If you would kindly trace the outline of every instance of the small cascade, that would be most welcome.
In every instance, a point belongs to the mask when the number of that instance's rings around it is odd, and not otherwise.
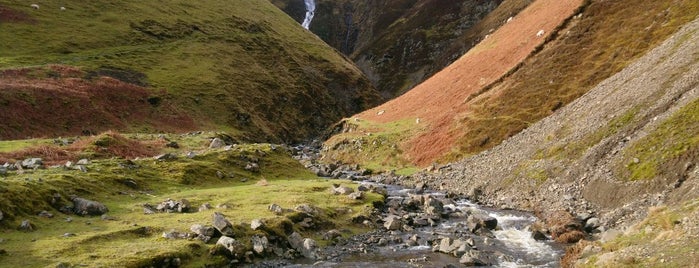
[[[302,23],[302,27],[306,29],[309,29],[311,22],[313,19],[315,11],[315,1],[313,0],[304,0],[305,7],[306,11],[306,14],[303,22]]]

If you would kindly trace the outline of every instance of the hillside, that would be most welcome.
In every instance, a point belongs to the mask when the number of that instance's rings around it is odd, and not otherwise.
[[[486,1],[461,0],[457,1],[431,0],[404,0],[358,1],[346,0],[340,1],[318,0],[316,4],[316,13],[309,29],[329,44],[350,57],[369,78],[385,98],[389,99],[401,95],[451,63],[512,16],[528,5],[531,1],[492,0]],[[299,22],[305,17],[303,1],[281,0],[271,1]]]
[[[672,34],[699,13],[699,7],[692,1],[665,2],[597,1],[561,1],[549,2],[540,0],[531,4],[454,63],[404,95],[344,121],[336,130],[345,133],[335,136],[326,142],[325,153],[327,160],[356,163],[378,169],[409,167],[413,165],[424,166],[432,163],[456,160],[492,147],[559,109],[577,98],[605,79],[619,71]],[[632,17],[627,14],[645,14]],[[616,25],[625,25],[620,31]],[[536,36],[541,29],[544,35]]]
[[[196,129],[223,129],[242,141],[299,141],[315,136],[318,132],[342,117],[380,103],[381,99],[370,83],[353,64],[313,35],[304,30],[266,0],[243,0],[233,4],[216,1],[173,1],[165,3],[134,1],[71,1],[56,3],[40,1],[36,10],[24,1],[3,1],[0,5],[0,69],[2,73],[0,103],[9,113],[0,113],[0,139],[5,139],[98,133],[107,129],[135,131],[186,131]]]
[[[453,192],[466,194],[491,205],[525,209],[545,213],[558,210],[572,211],[579,215],[592,213],[606,229],[618,228],[595,238],[601,239],[579,264],[586,264],[591,267],[616,267],[620,265],[644,266],[657,265],[660,260],[668,267],[685,267],[695,264],[696,255],[687,255],[699,239],[696,229],[699,180],[699,138],[699,18],[682,28],[659,46],[653,49],[621,71],[600,83],[581,97],[496,147],[443,168],[439,174],[429,173],[414,176],[414,181],[426,181]],[[634,223],[639,223],[632,228],[624,229]]]

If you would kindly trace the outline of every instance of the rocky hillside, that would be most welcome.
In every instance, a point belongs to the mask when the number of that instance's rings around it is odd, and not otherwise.
[[[584,260],[579,263],[597,267],[602,266],[634,265],[645,266],[663,260],[664,265],[681,267],[696,261],[696,255],[689,256],[682,252],[684,247],[695,248],[699,233],[695,229],[699,183],[699,83],[699,18],[685,26],[660,45],[618,73],[600,83],[587,93],[570,104],[492,149],[444,167],[437,173],[418,175],[413,179],[432,182],[438,187],[465,194],[492,205],[520,208],[543,212],[559,210],[568,210],[580,215],[592,213],[600,220],[598,224],[607,228],[624,227],[648,216],[643,222],[625,232],[611,231],[602,235],[600,247],[588,249]],[[615,234],[626,234],[616,239]]]
[[[70,1],[55,3],[39,1],[35,7],[23,1],[3,1],[0,5],[0,71],[0,106],[4,112],[0,116],[0,139],[97,133],[109,129],[136,131],[181,131],[206,128],[226,130],[238,139],[246,141],[298,141],[314,136],[321,130],[346,115],[360,111],[380,103],[381,99],[370,83],[354,65],[315,36],[304,30],[266,0],[243,0],[234,4],[215,1],[178,1],[163,3],[135,1]]]
[[[699,6],[693,1],[662,2],[608,1],[540,1],[535,1],[454,63],[404,95],[343,122],[336,130],[344,133],[333,137],[326,144],[326,158],[346,162],[352,162],[379,168],[398,168],[412,165],[425,166],[434,162],[452,161],[493,147],[527,127],[553,113],[591,89],[600,82],[616,73],[674,33],[683,25],[699,14]],[[632,17],[627,14],[645,14]],[[622,31],[616,25],[624,25]]]
[[[417,85],[457,59],[482,39],[500,26],[510,17],[514,15],[533,1],[509,1],[496,0],[482,1],[464,0],[454,1],[432,0],[397,0],[361,1],[345,0],[341,1],[319,0],[316,4],[316,11],[310,30],[329,44],[349,56],[371,80],[385,98],[392,98],[402,94]],[[305,15],[303,1],[287,0],[273,0],[272,2],[298,21],[302,21]]]

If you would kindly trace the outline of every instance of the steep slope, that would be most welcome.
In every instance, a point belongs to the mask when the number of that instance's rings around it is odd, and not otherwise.
[[[326,143],[326,154],[329,159],[377,166],[385,155],[403,160],[383,164],[388,167],[410,163],[422,166],[438,161],[451,161],[490,148],[565,105],[586,92],[599,82],[617,72],[673,33],[681,26],[699,14],[699,6],[693,1],[660,2],[602,1],[557,2],[536,1],[450,66],[406,94],[383,105],[355,116],[356,120],[344,120],[344,132],[351,132],[336,136]],[[371,151],[374,146],[387,153],[373,159],[363,159],[363,153],[354,153],[360,148],[362,152]],[[381,133],[400,133],[400,135],[387,136]],[[541,29],[544,33],[540,38],[536,35]],[[372,133],[369,137],[357,134]],[[617,25],[625,25],[621,31]],[[634,17],[628,14],[643,14]]]
[[[138,87],[140,93],[131,96],[137,108],[115,107],[104,99],[88,97],[93,103],[84,107],[89,110],[104,106],[109,113],[92,112],[95,121],[113,122],[110,118],[123,118],[117,123],[94,124],[82,130],[64,126],[57,120],[42,120],[41,132],[22,127],[28,118],[17,116],[4,117],[0,129],[0,138],[4,139],[40,135],[74,135],[83,130],[98,132],[108,128],[136,130],[185,130],[197,128],[222,128],[247,141],[298,141],[314,135],[343,116],[368,108],[380,102],[380,98],[369,82],[354,65],[316,37],[304,30],[267,1],[245,0],[232,3],[216,1],[172,1],[165,3],[134,1],[69,1],[61,3],[40,2],[38,10],[23,1],[4,1],[0,6],[0,40],[0,68],[4,70],[2,79],[9,82],[3,84],[3,110],[13,108],[7,103],[32,107],[34,114],[62,114],[62,119],[77,123],[84,116],[75,112],[74,105],[54,105],[42,96],[58,89],[64,92],[80,84],[88,88],[100,88],[101,76],[110,76],[119,80],[127,87]],[[60,64],[69,69],[79,69],[80,75],[72,77],[56,74],[45,64]],[[159,119],[158,113],[173,114],[188,119],[169,123]],[[155,114],[145,119],[128,117],[132,109]],[[40,71],[13,71],[32,66]]]
[[[457,1],[431,0],[396,0],[362,1],[347,0],[337,1],[319,0],[310,30],[329,44],[347,55],[357,63],[386,98],[392,98],[405,92],[454,61],[484,37],[533,1],[492,0],[486,1],[461,0]],[[285,0],[271,1],[299,22],[305,17],[303,1]]]
[[[589,265],[611,267],[626,264],[644,266],[658,261],[664,257],[667,266],[680,267],[697,260],[681,252],[683,245],[693,247],[699,238],[692,223],[697,220],[696,203],[699,198],[699,90],[699,18],[684,27],[665,42],[620,72],[602,82],[580,98],[494,148],[444,168],[440,174],[426,174],[415,176],[414,180],[434,182],[434,186],[469,195],[473,198],[491,204],[543,212],[567,209],[578,214],[593,213],[605,228],[617,227],[622,228],[646,216],[649,207],[665,205],[669,208],[656,208],[647,220],[618,240],[606,239],[604,252],[613,252],[629,246],[637,247],[636,251],[624,250],[602,259],[591,258]]]

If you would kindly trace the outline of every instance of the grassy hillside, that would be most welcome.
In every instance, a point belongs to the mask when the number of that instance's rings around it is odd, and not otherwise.
[[[335,145],[357,140],[353,133],[368,133],[403,132],[403,137],[384,142],[398,156],[415,164],[423,166],[437,161],[442,162],[452,161],[489,149],[574,100],[605,79],[616,73],[668,37],[699,14],[699,5],[694,1],[655,1],[639,3],[632,1],[585,1],[578,13],[545,33],[552,34],[544,45],[536,47],[527,58],[510,69],[493,72],[503,61],[497,55],[490,58],[491,64],[483,65],[483,61],[474,61],[469,64],[461,63],[479,54],[498,52],[513,56],[513,51],[505,51],[509,44],[527,44],[528,36],[521,36],[522,30],[501,34],[513,24],[520,25],[521,13],[469,52],[457,62],[408,93],[381,106],[354,116],[372,122],[373,129],[355,128],[355,132],[336,136],[328,142],[328,156],[344,161],[359,159],[360,164],[375,165],[356,156],[358,149],[345,150]],[[422,122],[396,130],[394,122],[418,119]],[[540,17],[525,24],[535,27],[543,22]],[[370,147],[372,143],[362,143],[364,147]]]
[[[209,140],[215,133],[173,135],[123,134],[108,132],[89,138],[82,138],[67,146],[52,145],[50,140],[36,140],[23,143],[0,141],[0,148],[7,148],[0,155],[0,162],[20,160],[30,156],[43,157],[50,168],[7,172],[0,182],[0,209],[3,215],[0,226],[0,267],[55,267],[61,263],[65,266],[112,267],[166,267],[176,257],[181,267],[224,266],[231,260],[212,251],[216,238],[207,244],[197,239],[168,239],[162,237],[163,233],[173,231],[184,233],[194,224],[211,225],[213,212],[223,213],[234,226],[236,239],[241,242],[245,251],[253,250],[250,238],[253,234],[266,235],[272,244],[285,245],[286,236],[295,231],[319,241],[324,229],[336,228],[349,231],[344,235],[366,230],[366,226],[353,223],[353,217],[370,215],[374,202],[383,203],[381,194],[367,193],[361,201],[329,193],[333,183],[340,183],[356,189],[357,184],[348,181],[328,180],[316,177],[290,156],[290,152],[285,147],[266,144],[236,145],[229,149],[208,149]],[[104,203],[109,210],[105,217],[65,214],[59,211],[62,206],[71,204],[68,198],[73,195]],[[266,208],[273,203],[292,210],[298,205],[309,204],[317,207],[319,213],[312,217],[316,226],[309,229],[296,224],[301,214],[292,211],[278,215]],[[144,213],[144,203],[155,206],[168,199],[189,201],[191,208],[188,213]],[[69,160],[74,162],[83,157],[90,159],[84,170],[61,167]],[[268,227],[255,231],[249,228],[252,219],[263,219]],[[25,219],[33,223],[34,231],[20,231],[17,227]],[[153,155],[170,152],[175,159],[155,160]],[[180,145],[177,149],[165,146],[166,140]],[[201,212],[197,209],[204,204],[210,204],[210,209]],[[245,169],[251,163],[257,163],[259,170]],[[53,217],[37,216],[41,211],[52,213]]]
[[[147,89],[148,95],[157,104],[171,104],[193,119],[194,126],[184,125],[182,129],[218,127],[228,130],[244,140],[294,141],[308,137],[344,115],[370,107],[380,101],[370,84],[352,64],[316,37],[309,33],[267,1],[243,0],[232,3],[217,1],[169,1],[165,3],[136,1],[68,1],[61,4],[39,0],[40,9],[33,9],[24,1],[3,1],[0,5],[0,40],[0,69],[7,70],[51,64],[68,65],[86,73],[76,78],[93,81],[101,76],[109,76]],[[22,86],[9,86],[9,90],[20,91],[22,87],[43,87],[27,80]],[[24,76],[20,78],[44,79],[54,78],[49,76]],[[21,133],[10,136],[0,135],[2,139],[23,137]],[[45,135],[62,134],[60,126],[55,126],[55,131]],[[144,123],[157,130],[159,123]],[[122,127],[127,129],[137,122],[128,122]],[[42,103],[31,103],[41,112]]]

